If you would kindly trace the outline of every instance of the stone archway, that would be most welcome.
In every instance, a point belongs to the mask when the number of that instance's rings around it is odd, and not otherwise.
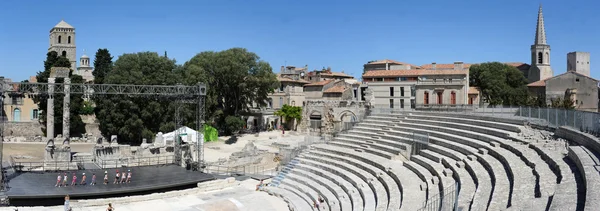
[[[358,120],[357,115],[353,112],[349,110],[345,110],[345,111],[340,112],[339,117],[339,121],[342,122],[357,122]]]

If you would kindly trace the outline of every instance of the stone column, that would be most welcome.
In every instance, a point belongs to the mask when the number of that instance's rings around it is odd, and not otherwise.
[[[64,78],[64,86],[63,115],[63,129],[62,136],[65,138],[69,138],[70,118],[70,84],[71,82],[70,78]]]
[[[53,97],[55,78],[49,78],[48,81],[49,85],[48,86],[48,90],[49,98],[47,99],[46,120],[46,128],[47,138],[49,139],[53,139],[54,137],[54,101]]]

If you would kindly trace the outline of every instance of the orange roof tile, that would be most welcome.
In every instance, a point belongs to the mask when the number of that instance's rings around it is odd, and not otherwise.
[[[335,81],[333,80],[325,80],[317,82],[304,85],[305,86],[322,86],[330,83],[331,82]]]
[[[540,81],[533,82],[527,85],[529,88],[529,86],[532,87],[544,87],[545,85],[545,80],[538,80]]]
[[[436,68],[435,69],[450,69],[454,69],[454,64],[436,64]],[[432,64],[424,64],[426,65],[421,65],[422,68],[427,69],[434,69]],[[471,68],[469,67],[473,64],[463,63],[463,68],[466,69]]]
[[[387,64],[385,63],[391,64],[408,65],[417,69],[421,68],[420,67],[420,66],[415,65],[403,62],[401,62],[394,60],[386,59],[382,59],[384,60],[380,60],[369,62],[365,65],[380,64]]]
[[[343,93],[345,91],[345,87],[343,86],[334,86],[324,91],[323,93]]]
[[[301,79],[295,80],[287,77],[283,77],[279,74],[277,74],[277,80],[280,82],[286,82],[299,83],[303,83],[307,84],[312,83],[303,79]]]
[[[328,76],[332,76],[343,77],[352,78],[354,77],[347,74],[339,72],[333,72],[329,73],[323,73],[319,75]]]
[[[479,94],[479,88],[477,87],[469,87],[468,94]]]
[[[413,69],[409,70],[381,70],[369,71],[364,74],[363,73],[363,78],[384,77],[389,77],[410,76],[415,76],[438,75],[465,75],[467,74],[467,70],[436,70],[416,69]]]

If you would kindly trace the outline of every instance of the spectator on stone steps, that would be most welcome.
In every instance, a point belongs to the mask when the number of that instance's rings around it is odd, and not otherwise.
[[[67,195],[65,196],[64,209],[66,211],[71,211],[71,206],[70,208],[69,202],[70,198],[69,195]]]
[[[108,182],[108,176],[107,171],[103,172],[105,173],[104,178],[104,183],[105,185],[108,184],[109,180]]]
[[[111,203],[109,203],[107,209],[105,210],[110,211],[114,211],[115,210],[114,207],[113,208]]]

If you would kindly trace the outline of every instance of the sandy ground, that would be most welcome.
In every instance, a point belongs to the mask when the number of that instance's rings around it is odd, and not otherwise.
[[[3,143],[3,150],[2,159],[5,160],[9,159],[10,156],[13,156],[16,162],[22,161],[23,162],[38,162],[44,160],[45,148],[46,143],[32,142],[25,143]],[[91,153],[94,146],[94,144],[88,143],[72,143],[71,146],[72,152]]]

